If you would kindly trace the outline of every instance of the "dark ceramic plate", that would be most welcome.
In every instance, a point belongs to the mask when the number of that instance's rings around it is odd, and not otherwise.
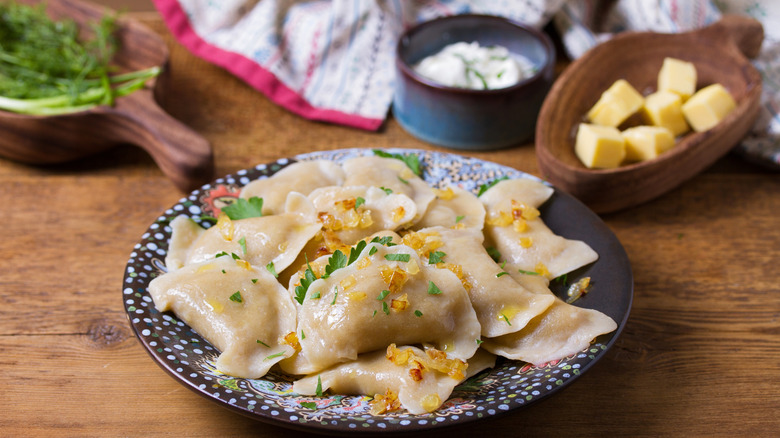
[[[592,292],[575,302],[577,306],[598,309],[618,322],[617,331],[600,337],[585,351],[537,368],[522,362],[500,359],[494,367],[469,379],[457,387],[450,397],[437,411],[423,415],[412,415],[402,411],[375,417],[369,413],[369,396],[326,395],[322,397],[302,396],[293,393],[290,378],[274,371],[261,379],[241,379],[222,374],[214,366],[218,351],[174,315],[156,311],[147,290],[149,281],[165,269],[164,260],[171,232],[169,222],[183,213],[197,221],[233,200],[242,186],[255,179],[268,177],[295,161],[324,158],[340,161],[350,157],[372,153],[367,149],[351,149],[308,154],[257,166],[217,180],[196,190],[160,215],[135,246],[126,267],[122,295],[132,328],[152,358],[177,381],[202,396],[243,415],[281,426],[321,433],[411,432],[456,425],[506,414],[529,405],[559,391],[572,382],[602,357],[618,337],[628,317],[633,295],[632,273],[625,251],[610,229],[592,212],[572,197],[556,190],[553,196],[540,210],[545,221],[556,234],[586,242],[601,255],[598,261],[569,275],[570,282],[582,276],[590,276],[594,284]],[[502,176],[513,178],[535,178],[511,168],[492,163],[451,154],[417,150],[397,149],[388,152],[417,153],[424,167],[424,179],[434,186],[454,184],[476,192],[479,186]],[[558,296],[565,297],[565,289],[552,289]]]

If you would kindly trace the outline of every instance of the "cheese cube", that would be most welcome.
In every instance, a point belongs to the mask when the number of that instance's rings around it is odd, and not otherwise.
[[[690,125],[695,131],[700,132],[705,131],[715,126],[733,110],[736,108],[736,103],[733,98],[723,86],[719,84],[714,84],[701,89],[695,93],[682,107],[683,114]]]
[[[685,101],[696,92],[697,74],[694,64],[673,58],[665,58],[658,76],[658,91],[669,91],[677,94]]]
[[[617,127],[629,117],[635,113],[642,107],[644,99],[641,94],[637,91],[624,79],[620,79],[613,83],[613,85],[603,93],[595,105],[591,108],[587,114],[588,120],[595,124],[604,126]]]
[[[669,91],[659,91],[649,95],[645,99],[642,115],[646,123],[667,128],[676,137],[689,131],[690,129],[682,112],[682,100],[679,95]]]
[[[662,153],[670,149],[674,146],[675,142],[674,136],[670,130],[664,127],[658,126],[638,126],[629,128],[622,132],[625,143],[626,152],[625,161],[641,161],[655,158]]]
[[[618,167],[625,157],[625,145],[624,140],[618,128],[581,123],[578,128],[575,145],[575,153],[587,168],[614,168]]]

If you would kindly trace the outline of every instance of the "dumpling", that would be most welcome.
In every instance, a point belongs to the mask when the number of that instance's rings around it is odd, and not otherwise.
[[[322,225],[325,243],[332,252],[341,247],[350,246],[369,235],[382,230],[395,230],[410,224],[417,213],[417,207],[413,200],[403,193],[388,193],[379,187],[369,186],[334,186],[314,190],[309,196],[316,210]]]
[[[527,290],[517,282],[493,260],[482,245],[483,237],[481,231],[470,229],[453,229],[441,227],[431,227],[407,234],[403,237],[406,243],[417,250],[423,260],[431,260],[431,253],[439,254],[437,265],[444,267],[455,265],[458,272],[462,272],[464,286],[468,293],[482,328],[482,337],[495,337],[520,330],[533,318],[547,309],[555,301],[553,296],[536,294]]]
[[[246,199],[253,197],[263,198],[263,207],[262,211],[264,215],[278,214],[284,212],[287,193],[296,192],[307,195],[317,188],[343,184],[345,175],[340,165],[330,160],[316,160],[312,161],[300,161],[292,164],[282,169],[270,177],[252,181],[241,190],[240,197]]]
[[[295,308],[288,293],[264,267],[258,268],[236,260],[229,256],[222,256],[215,259],[186,266],[178,270],[166,273],[152,280],[148,288],[157,310],[173,312],[220,351],[216,365],[219,370],[233,376],[247,378],[258,378],[266,374],[273,365],[295,353],[294,343],[288,343],[284,338],[295,331],[296,325]]]
[[[470,192],[455,186],[450,186],[442,190],[435,190],[436,196],[419,222],[414,225],[418,228],[425,228],[435,226],[466,228],[482,230],[484,226],[485,212],[485,207],[477,196]]]
[[[486,209],[496,211],[510,211],[512,196],[530,206],[537,208],[545,202],[555,193],[553,188],[538,181],[527,178],[518,178],[516,179],[508,179],[500,181],[480,195],[478,199],[483,203]]]
[[[171,230],[171,237],[169,241],[169,248],[165,260],[166,268],[171,271],[181,268],[185,264],[191,245],[199,236],[205,232],[205,229],[185,215],[180,215],[173,219],[170,224]]]
[[[434,411],[448,399],[457,384],[483,370],[495,365],[495,356],[480,349],[467,363],[456,359],[441,359],[442,352],[430,349],[425,350],[415,347],[398,347],[391,345],[386,349],[360,355],[357,360],[337,365],[329,369],[294,382],[293,389],[295,393],[306,395],[316,395],[318,384],[322,391],[329,390],[337,394],[374,395],[376,400],[372,404],[372,411],[379,407],[377,414],[383,413],[385,406],[377,406],[376,401],[384,396],[396,395],[401,407],[416,415]]]
[[[255,266],[264,267],[272,262],[275,271],[279,272],[291,264],[308,241],[315,236],[321,227],[311,202],[301,194],[293,192],[289,194],[284,213],[276,215],[233,220],[224,217],[214,226],[200,233],[186,250],[172,245],[173,252],[179,260],[186,251],[185,265],[196,263],[211,259],[216,255],[222,253],[235,254]],[[178,242],[175,228],[172,243]]]
[[[337,363],[355,360],[359,354],[385,348],[390,344],[408,345],[429,343],[452,358],[466,360],[474,354],[480,334],[480,326],[467,294],[457,276],[451,271],[424,265],[414,251],[406,245],[385,246],[379,243],[369,243],[352,263],[312,282],[298,310],[298,328],[301,350],[294,359],[280,364],[285,371],[294,374],[307,374],[319,371]]]
[[[414,220],[415,222],[422,218],[428,207],[435,197],[434,191],[423,179],[418,176],[401,160],[376,156],[364,156],[346,160],[342,164],[346,177],[343,186],[365,185],[385,188],[390,190],[394,193],[401,193],[410,197],[416,203],[417,211]]]
[[[584,242],[565,238],[555,234],[544,224],[536,208],[550,196],[552,189],[538,182],[527,179],[504,180],[485,192],[480,198],[486,207],[487,216],[485,230],[487,244],[495,247],[507,263],[508,269],[540,273],[550,278],[554,278],[596,261],[598,257],[597,253]]]
[[[543,276],[512,273],[513,277],[517,278],[527,289],[533,292],[554,297],[554,302],[544,313],[533,319],[520,331],[495,338],[484,339],[482,347],[491,352],[511,359],[522,360],[538,366],[550,361],[561,359],[584,350],[597,336],[614,331],[617,327],[616,322],[606,315],[596,310],[583,308],[568,304],[553,295],[547,286],[548,282]]]

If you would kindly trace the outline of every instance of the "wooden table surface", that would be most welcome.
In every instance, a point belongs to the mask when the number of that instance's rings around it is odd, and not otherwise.
[[[458,436],[457,432],[495,436],[696,436],[769,436],[780,431],[780,283],[777,266],[780,261],[780,179],[777,174],[728,155],[702,174],[655,201],[625,211],[601,216],[629,253],[635,280],[634,303],[625,331],[602,360],[570,386],[554,396],[503,417],[428,436]],[[159,368],[134,337],[123,308],[122,277],[132,247],[160,213],[183,197],[142,150],[127,145],[66,165],[35,167],[0,159],[0,203],[4,230],[0,245],[0,436],[295,436],[299,434],[237,415],[191,392]],[[287,112],[224,71],[192,56],[173,40],[148,1],[113,0],[111,6],[129,5],[129,13],[161,34],[172,51],[173,84],[167,110],[213,143],[218,176],[298,153],[352,147],[402,147],[441,150],[410,137],[391,119],[378,134],[308,121]],[[540,176],[532,144],[506,150],[468,154]]]

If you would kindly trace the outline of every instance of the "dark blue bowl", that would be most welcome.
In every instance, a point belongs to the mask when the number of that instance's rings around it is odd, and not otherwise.
[[[395,93],[393,103],[393,114],[403,128],[412,135],[426,142],[457,149],[476,150],[496,149],[524,143],[532,139],[539,110],[553,81],[555,60],[555,54],[552,42],[544,33],[514,21],[500,17],[481,15],[455,15],[424,22],[406,31],[397,44]],[[436,53],[447,45],[462,42],[478,42],[481,46],[498,45],[506,47],[512,53],[522,55],[531,61],[538,70],[534,75],[510,87],[492,90],[476,90],[450,87],[439,84],[416,73],[411,67],[424,58]]]

